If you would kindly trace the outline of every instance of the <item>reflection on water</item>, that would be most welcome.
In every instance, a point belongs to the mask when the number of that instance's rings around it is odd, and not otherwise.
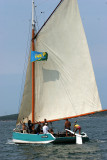
[[[0,156],[0,160],[45,160],[49,159],[54,160],[70,159],[75,160],[79,159],[84,160],[106,160],[107,158],[107,129],[105,126],[107,116],[101,117],[82,117],[77,119],[78,123],[82,126],[82,131],[86,132],[88,135],[90,139],[90,141],[84,144],[80,145],[75,144],[69,145],[65,144],[67,145],[44,144],[40,145],[41,144],[19,144],[14,144],[12,141],[12,131],[15,126],[15,121],[7,122],[0,122],[0,152],[1,150]],[[53,124],[54,128],[58,128],[55,130],[64,130],[64,122],[66,121],[59,121],[58,123],[54,122]],[[72,119],[71,121],[72,127],[75,120],[76,119]],[[98,124],[99,121],[99,126]]]

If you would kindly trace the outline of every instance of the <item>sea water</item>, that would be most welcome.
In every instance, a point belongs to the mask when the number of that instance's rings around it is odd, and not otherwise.
[[[58,144],[14,144],[12,141],[12,131],[15,127],[16,121],[0,121],[0,160],[49,160],[69,160],[67,159],[74,160],[107,160],[107,114],[100,114],[102,115],[98,115],[83,117],[81,117],[77,119],[73,119],[70,120],[73,127],[73,125],[74,121],[77,120],[78,124],[80,124],[82,128],[82,131],[86,132],[90,139],[90,141],[85,143],[81,145],[77,144],[62,144],[64,145]],[[66,121],[60,121],[58,122],[54,122],[52,126],[51,127],[53,126],[55,132],[60,132],[62,129],[64,132],[64,122]]]

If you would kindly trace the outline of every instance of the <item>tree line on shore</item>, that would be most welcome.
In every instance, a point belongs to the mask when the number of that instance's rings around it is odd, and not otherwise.
[[[18,114],[14,114],[10,115],[0,116],[0,121],[13,120],[17,120],[18,116]]]

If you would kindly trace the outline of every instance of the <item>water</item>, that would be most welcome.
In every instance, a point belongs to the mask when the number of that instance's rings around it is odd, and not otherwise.
[[[15,129],[15,121],[0,121],[0,160],[48,160],[46,159],[53,160],[69,160],[67,159],[74,160],[107,160],[107,114],[103,114],[100,116],[98,115],[90,117],[82,117],[77,119],[79,124],[82,126],[83,131],[87,133],[90,139],[90,141],[84,144],[80,145],[75,144],[63,145],[45,144],[39,145],[33,144],[27,145],[29,144],[14,144],[12,141],[12,131],[14,127]],[[55,126],[60,129],[59,130],[63,129],[64,123],[64,121],[57,122],[59,123],[54,122],[54,126]],[[73,120],[70,120],[73,125],[74,120],[76,119],[71,119]]]

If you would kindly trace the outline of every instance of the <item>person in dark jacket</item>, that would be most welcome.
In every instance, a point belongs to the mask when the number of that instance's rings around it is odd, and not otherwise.
[[[36,129],[36,133],[39,134],[40,134],[42,126],[41,127],[41,122],[38,122],[38,125]]]
[[[31,122],[31,120],[28,120],[28,131],[30,134],[33,130],[34,123],[33,125]]]

